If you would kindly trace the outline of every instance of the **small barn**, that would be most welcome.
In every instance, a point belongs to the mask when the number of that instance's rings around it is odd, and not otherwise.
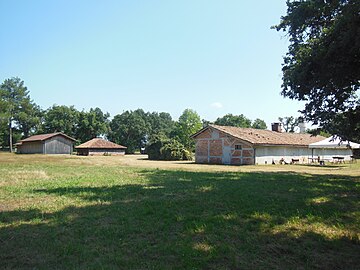
[[[270,164],[274,162],[278,164],[282,161],[288,163],[294,162],[307,163],[311,155],[310,144],[326,139],[321,136],[313,136],[309,134],[291,133],[282,133],[280,125],[274,124],[272,127],[273,130],[264,130],[248,128],[242,128],[227,126],[210,125],[204,128],[192,136],[196,143],[195,156],[196,163],[221,164],[246,165],[261,164]]]
[[[76,140],[65,134],[60,132],[55,133],[35,135],[27,138],[20,141],[16,144],[17,149],[17,153],[22,154],[71,154],[73,151],[73,145]]]
[[[77,151],[78,155],[82,155],[86,156],[91,155],[124,155],[127,147],[120,145],[104,139],[100,138],[94,138],[76,147],[75,147]]]

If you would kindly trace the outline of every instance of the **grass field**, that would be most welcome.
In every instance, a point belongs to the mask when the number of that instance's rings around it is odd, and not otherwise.
[[[103,157],[20,155],[1,153],[0,161],[0,268],[5,269],[234,269],[360,269],[360,163],[323,167],[299,165],[239,166],[218,166],[198,165],[188,162],[158,162],[145,160],[143,156]]]

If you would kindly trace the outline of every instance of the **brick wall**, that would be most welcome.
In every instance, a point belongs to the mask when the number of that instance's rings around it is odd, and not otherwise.
[[[222,140],[220,139],[215,139],[217,140],[210,139],[209,142],[209,152],[210,156],[222,156],[223,152],[223,147]]]

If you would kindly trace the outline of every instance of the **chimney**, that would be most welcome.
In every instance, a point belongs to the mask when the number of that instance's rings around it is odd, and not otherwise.
[[[306,131],[306,126],[303,118],[301,117],[299,117],[299,124],[298,124],[300,131],[298,132],[302,133],[305,133]]]
[[[282,124],[278,122],[273,123],[271,124],[272,130],[272,131],[279,132],[281,133],[282,131]]]

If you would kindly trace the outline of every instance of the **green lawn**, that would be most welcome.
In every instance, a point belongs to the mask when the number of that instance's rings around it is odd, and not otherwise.
[[[269,269],[360,269],[360,164],[342,165],[346,174],[332,172],[338,167],[322,168],[321,175],[309,166],[309,172],[304,174],[304,166],[291,166],[289,171],[278,171],[276,166],[271,171],[255,172],[227,171],[221,167],[218,171],[210,172],[194,170],[152,168],[121,166],[115,164],[97,163],[95,157],[89,162],[84,159],[70,159],[66,157],[11,156],[0,153],[0,269],[20,268],[37,269]]]

